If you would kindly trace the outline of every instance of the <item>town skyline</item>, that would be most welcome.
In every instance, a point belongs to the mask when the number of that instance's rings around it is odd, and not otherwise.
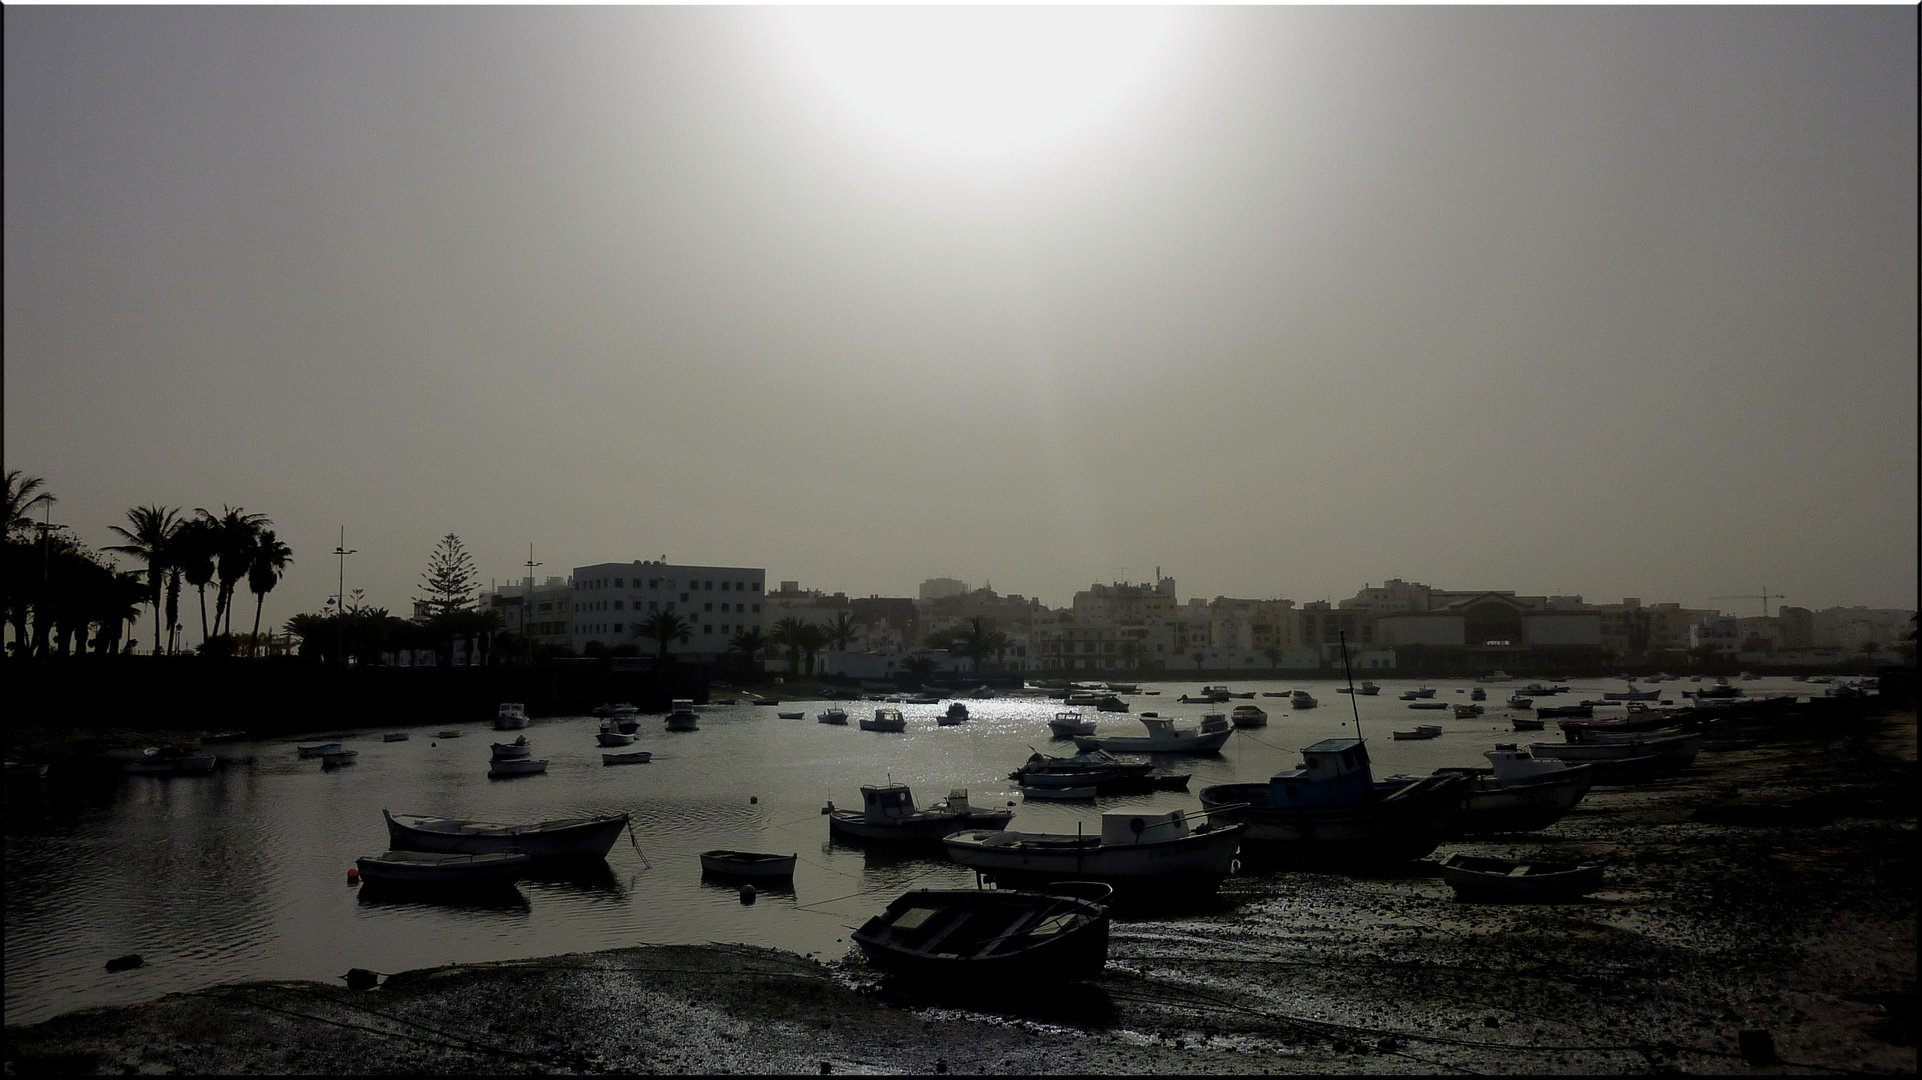
[[[268,515],[295,560],[266,602],[265,626],[317,609],[336,591],[344,526],[347,588],[403,612],[440,537],[461,535],[484,581],[520,581],[530,542],[542,577],[616,558],[744,565],[830,592],[905,596],[938,575],[1061,604],[1090,584],[1169,573],[1187,596],[1337,600],[1385,577],[1612,602],[1628,597],[1756,615],[1762,590],[1802,607],[1914,608],[1917,594],[1917,80],[1914,8],[1210,8],[952,13],[963,34],[931,35],[882,12],[868,29],[754,9],[6,7],[4,459],[58,496],[51,520],[99,551],[132,506],[235,507]],[[914,126],[846,72],[865,57],[940,74],[942,126]],[[1075,79],[1028,78],[1015,99],[980,93],[986,70],[1043,77],[1072,63]],[[1046,42],[1034,55],[996,54],[997,43]]]

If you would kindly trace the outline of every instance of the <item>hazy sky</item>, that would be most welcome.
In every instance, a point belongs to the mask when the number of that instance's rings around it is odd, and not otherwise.
[[[1027,34],[969,21],[1045,17],[975,10],[930,30],[897,18],[876,28],[753,8],[64,8],[5,7],[5,466],[48,478],[58,520],[98,547],[132,505],[241,506],[271,515],[298,562],[266,610],[273,624],[333,593],[338,527],[347,527],[348,586],[403,612],[438,536],[459,533],[487,578],[517,578],[531,541],[543,574],[636,557],[753,567],[824,590],[910,596],[923,578],[946,575],[1063,605],[1090,582],[1170,574],[1187,596],[1338,598],[1394,575],[1438,586],[1700,603],[1767,587],[1795,604],[1915,607],[1917,592],[1917,8],[1234,8],[1054,14],[1032,32],[1072,31],[1067,46],[997,52]]]

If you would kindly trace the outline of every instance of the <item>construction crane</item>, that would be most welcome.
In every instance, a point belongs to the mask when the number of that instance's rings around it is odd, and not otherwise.
[[[1763,609],[1763,617],[1768,617],[1768,603],[1770,599],[1785,599],[1785,594],[1769,594],[1764,585],[1760,594],[1752,594],[1728,596],[1713,596],[1709,599],[1760,599]]]

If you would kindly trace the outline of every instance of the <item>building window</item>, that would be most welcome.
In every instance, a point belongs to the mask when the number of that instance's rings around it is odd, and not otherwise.
[[[761,591],[761,585],[759,581],[750,582],[750,591],[757,593]]]
[[[647,586],[650,588],[660,588],[660,579],[656,578],[652,578],[648,580]]]
[[[623,601],[618,599],[612,602],[615,610],[623,610]]]
[[[651,612],[655,612],[659,610],[659,603],[656,601],[648,601],[648,610]]]
[[[703,626],[703,634],[713,634],[713,626],[709,624]]]
[[[704,583],[704,588],[708,591],[712,591],[714,586],[714,582],[710,580],[705,582]]]
[[[714,604],[710,602],[704,605],[704,610],[708,612],[712,612]]]
[[[685,602],[689,600],[689,594],[686,592],[682,592],[680,595],[680,601]]]
[[[613,579],[613,587],[620,588],[624,587],[624,578],[617,577]]]
[[[753,613],[759,613],[761,609],[761,605],[757,604],[753,604],[751,607]]]
[[[613,633],[621,633],[623,628],[623,623],[615,623],[611,625]]]

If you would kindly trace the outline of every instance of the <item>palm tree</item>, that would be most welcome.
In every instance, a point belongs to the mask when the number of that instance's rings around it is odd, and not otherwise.
[[[767,647],[767,639],[759,627],[751,627],[733,636],[729,643],[729,651],[742,653],[747,668],[751,671],[755,654]]]
[[[799,659],[802,629],[807,623],[791,616],[778,621],[767,636],[767,641],[770,646],[786,648],[790,674],[799,675]]]
[[[1008,647],[1006,635],[995,629],[992,621],[976,616],[971,618],[956,641],[956,652],[973,660],[975,673],[979,675],[984,658]]]
[[[667,656],[669,644],[674,641],[687,642],[691,636],[693,624],[672,611],[659,611],[651,614],[636,625],[637,636],[650,638],[657,642],[659,657],[664,660]]]
[[[175,557],[173,561],[188,584],[195,586],[199,595],[204,644],[211,636],[206,613],[205,588],[214,578],[216,570],[215,561],[217,538],[212,520],[195,518],[183,523],[174,536]]]
[[[226,632],[231,633],[231,613],[232,599],[239,583],[246,578],[254,556],[258,536],[264,526],[271,525],[272,521],[263,514],[245,512],[243,508],[223,506],[223,512],[217,516],[202,507],[195,511],[210,523],[214,535],[213,554],[216,560],[219,583],[217,587],[214,626],[215,635],[222,633],[222,615],[226,615]]]
[[[154,654],[161,655],[160,623],[162,612],[162,593],[163,581],[170,562],[172,543],[182,524],[178,509],[156,506],[130,508],[126,513],[132,530],[112,525],[110,530],[129,542],[122,545],[110,546],[105,550],[133,555],[146,563],[146,601],[152,606],[154,622]]]
[[[18,532],[24,532],[32,529],[31,513],[37,507],[49,506],[57,500],[53,493],[42,490],[46,481],[40,477],[26,477],[17,469],[6,470],[4,486],[4,509],[5,533],[10,536]]]
[[[256,616],[253,627],[253,637],[257,642],[265,595],[273,589],[284,575],[284,571],[293,561],[291,548],[279,540],[272,529],[264,529],[255,537],[255,546],[247,574],[248,588],[256,597]]]
[[[849,612],[838,612],[830,623],[824,628],[827,636],[827,643],[841,651],[846,651],[853,638],[859,634],[863,624]]]
[[[805,623],[798,630],[794,644],[804,655],[807,674],[811,679],[814,672],[816,654],[829,643],[829,631],[821,624]]]

